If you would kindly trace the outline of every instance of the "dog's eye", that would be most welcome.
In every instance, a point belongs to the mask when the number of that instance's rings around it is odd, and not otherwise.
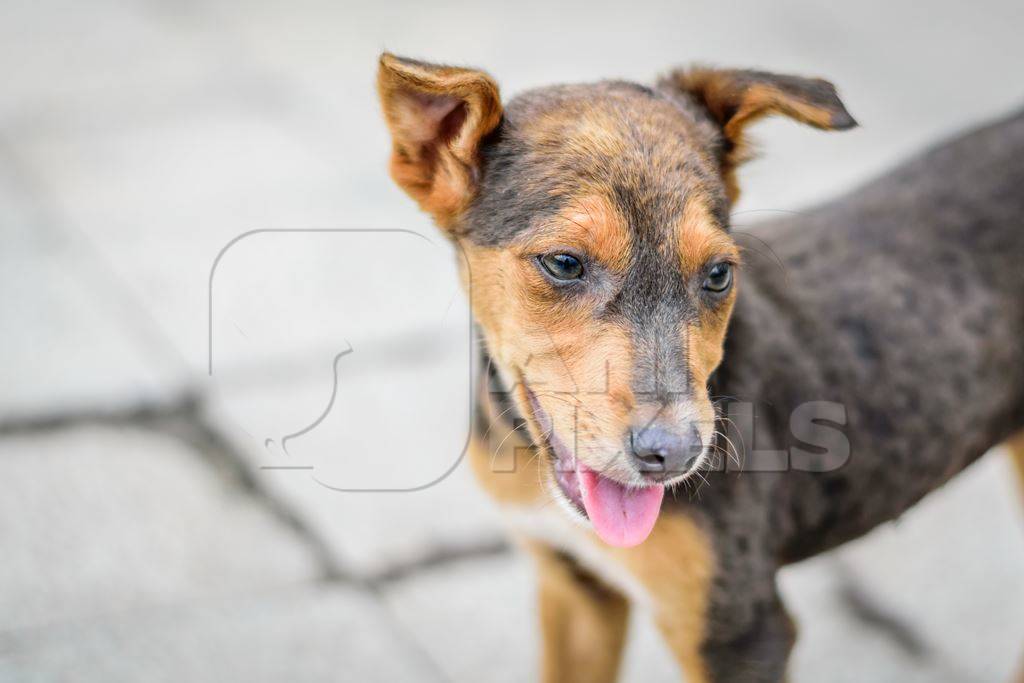
[[[558,280],[565,281],[577,280],[581,278],[584,272],[583,265],[579,259],[569,254],[559,253],[540,255],[539,261],[544,270],[554,278]]]
[[[732,269],[730,263],[722,262],[713,266],[703,284],[703,288],[708,291],[718,294],[723,293],[728,290],[732,283]]]

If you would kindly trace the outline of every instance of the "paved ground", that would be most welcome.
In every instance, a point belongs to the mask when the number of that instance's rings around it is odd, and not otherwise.
[[[312,0],[280,4],[98,0],[90,3],[6,2],[0,15],[0,330],[0,680],[525,680],[536,671],[530,567],[504,547],[497,517],[457,459],[468,430],[468,318],[445,246],[384,176],[386,141],[371,87],[379,50],[488,66],[509,93],[549,81],[617,76],[645,79],[675,64],[701,60],[827,75],[835,80],[863,128],[841,136],[819,135],[779,121],[761,126],[764,157],[747,168],[736,224],[800,207],[841,191],[936,137],[1022,104],[1009,64],[1024,62],[1019,3],[928,8],[871,1],[838,10],[801,0],[679,8],[667,2],[609,8],[528,0],[507,8],[402,2],[367,7]],[[801,624],[795,681],[1004,681],[1024,655],[1024,525],[1006,463],[995,453],[903,519],[830,556],[787,570],[781,585]],[[676,669],[641,614],[627,656],[623,680],[671,680]]]

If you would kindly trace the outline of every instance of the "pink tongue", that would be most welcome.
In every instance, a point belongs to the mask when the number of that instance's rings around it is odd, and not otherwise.
[[[584,506],[597,534],[604,542],[616,547],[630,547],[640,544],[648,537],[658,517],[664,493],[664,487],[660,486],[631,489],[602,476],[582,463],[578,463],[578,473]]]

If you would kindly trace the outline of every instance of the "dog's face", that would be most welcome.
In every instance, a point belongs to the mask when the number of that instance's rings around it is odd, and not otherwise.
[[[742,126],[759,116],[777,111],[822,128],[845,128],[854,125],[829,83],[751,72],[697,70],[672,74],[654,90],[625,82],[555,87],[526,92],[503,108],[493,81],[483,72],[429,65],[384,55],[378,80],[385,112],[393,137],[392,176],[466,253],[463,273],[489,352],[550,465],[544,469],[550,491],[574,513],[588,517],[605,542],[632,546],[645,538],[655,523],[665,487],[681,481],[705,464],[714,440],[715,410],[706,386],[722,357],[723,344],[739,281],[740,252],[728,233],[728,210],[736,195],[734,171],[744,154]]]

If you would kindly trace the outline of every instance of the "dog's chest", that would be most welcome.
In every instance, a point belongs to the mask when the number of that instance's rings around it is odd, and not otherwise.
[[[571,518],[562,510],[555,505],[521,505],[505,504],[500,507],[506,523],[518,537],[540,542],[557,549],[569,556],[581,566],[605,583],[628,596],[631,600],[645,605],[649,603],[649,595],[637,578],[630,573],[600,542],[591,530]]]

